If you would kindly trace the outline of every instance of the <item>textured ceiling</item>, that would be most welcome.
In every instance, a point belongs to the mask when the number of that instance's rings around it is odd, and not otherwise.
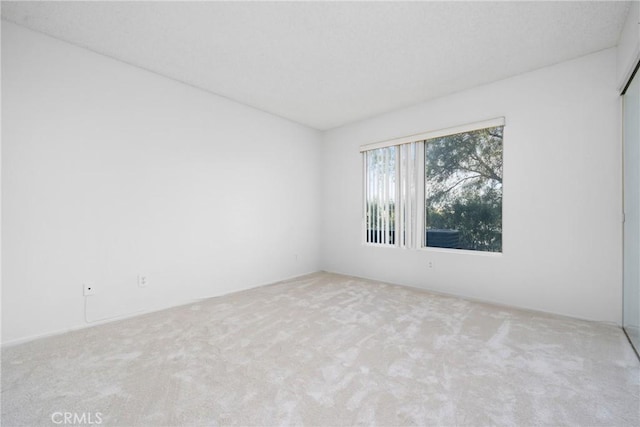
[[[629,2],[313,2],[255,3],[233,2],[6,2],[2,1],[2,18],[103,54],[318,129],[324,130],[447,94],[549,65],[616,45],[629,6]]]

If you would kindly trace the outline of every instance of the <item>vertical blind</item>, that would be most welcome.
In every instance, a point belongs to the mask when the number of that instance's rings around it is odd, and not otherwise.
[[[366,166],[365,170],[366,188],[365,206],[366,216],[366,230],[367,236],[366,241],[370,243],[389,244],[395,244],[395,209],[397,200],[396,181],[396,167],[397,147],[393,146],[369,151],[365,153]]]
[[[396,245],[402,247],[415,247],[415,237],[411,231],[415,229],[417,194],[416,184],[417,160],[417,142],[380,148],[364,152],[365,166],[365,226],[366,242],[385,245]]]

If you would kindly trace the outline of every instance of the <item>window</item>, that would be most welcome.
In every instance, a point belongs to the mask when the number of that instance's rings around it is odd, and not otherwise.
[[[502,144],[503,126],[465,132],[432,139],[425,141],[425,210],[426,246],[497,252],[502,251]]]
[[[371,244],[409,248],[420,247],[432,247],[492,252],[502,252],[502,200],[503,138],[504,118],[492,120],[361,147],[364,156],[364,241]]]

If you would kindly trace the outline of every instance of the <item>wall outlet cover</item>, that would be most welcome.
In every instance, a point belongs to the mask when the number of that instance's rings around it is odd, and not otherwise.
[[[83,295],[86,296],[90,296],[95,294],[95,288],[93,284],[89,284],[85,283],[84,285],[83,283]]]
[[[137,282],[139,287],[146,287],[148,284],[148,276],[146,275],[138,275],[138,280]]]

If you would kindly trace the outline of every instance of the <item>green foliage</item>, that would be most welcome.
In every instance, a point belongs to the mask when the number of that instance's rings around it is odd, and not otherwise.
[[[426,181],[425,190],[427,202],[426,221],[428,229],[437,229],[458,230],[460,239],[458,248],[485,251],[502,251],[502,186],[503,154],[502,143],[503,127],[495,127],[438,138],[427,141],[425,151],[425,175]]]

